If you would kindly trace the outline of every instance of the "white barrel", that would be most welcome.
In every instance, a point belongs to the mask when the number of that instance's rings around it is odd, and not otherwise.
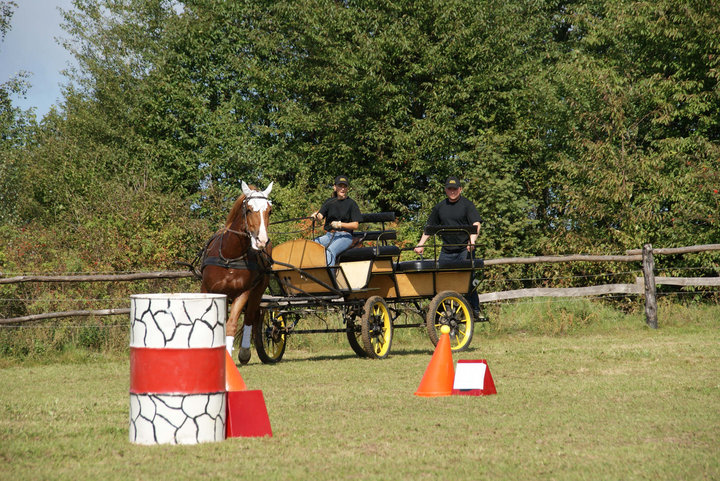
[[[140,294],[131,296],[130,321],[130,442],[140,444],[192,444],[225,440],[226,434],[225,343],[225,328],[227,312],[226,295],[187,293],[170,294]]]

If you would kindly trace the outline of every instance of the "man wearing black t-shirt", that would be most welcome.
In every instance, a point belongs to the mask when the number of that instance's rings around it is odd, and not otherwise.
[[[359,227],[359,223],[362,219],[360,210],[356,202],[348,196],[349,181],[346,176],[341,175],[335,179],[333,196],[325,201],[319,210],[310,216],[324,222],[325,234],[315,239],[315,241],[326,247],[326,260],[328,265],[336,264],[337,256],[351,246],[353,238],[351,233]]]
[[[474,256],[475,242],[479,233],[481,219],[476,207],[470,200],[462,196],[462,185],[457,177],[452,176],[447,179],[445,186],[446,199],[434,206],[427,221],[426,226],[440,225],[445,226],[464,226],[471,225],[475,226],[475,231],[469,234],[465,231],[453,231],[440,234],[443,242],[438,261],[441,268],[445,264],[472,259]],[[418,254],[424,254],[424,245],[431,235],[424,232],[414,251]],[[477,296],[469,294],[469,300],[474,311],[479,309]]]

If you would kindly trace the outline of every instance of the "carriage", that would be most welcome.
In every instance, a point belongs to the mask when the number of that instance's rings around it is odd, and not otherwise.
[[[388,356],[391,350],[394,328],[425,327],[433,345],[437,344],[441,327],[446,324],[450,329],[451,349],[458,352],[467,349],[473,337],[475,319],[471,308],[463,293],[471,292],[483,263],[480,258],[449,264],[439,264],[435,254],[432,259],[400,260],[404,249],[392,243],[397,239],[396,231],[385,227],[396,220],[393,212],[363,214],[361,228],[353,233],[355,240],[352,247],[339,255],[337,265],[326,265],[325,247],[311,240],[302,238],[291,239],[273,247],[268,288],[261,300],[260,322],[254,324],[252,336],[259,357],[263,363],[275,363],[282,360],[288,336],[298,334],[344,332],[352,349],[358,356],[381,359]],[[334,311],[340,314],[341,321],[336,328],[302,329],[301,319],[319,310]],[[473,230],[475,226],[434,226],[425,231],[434,236],[448,230]]]
[[[237,358],[244,365],[251,359],[251,339],[262,362],[275,363],[281,360],[285,352],[287,337],[293,334],[344,332],[354,352],[359,356],[381,359],[390,355],[394,328],[425,326],[432,344],[437,344],[442,326],[450,327],[451,349],[457,351],[467,349],[473,337],[475,319],[474,314],[462,293],[471,292],[483,263],[480,258],[453,263],[438,262],[436,241],[432,259],[400,260],[403,249],[392,243],[397,240],[396,231],[385,227],[396,219],[394,213],[372,213],[362,215],[361,228],[353,232],[354,246],[338,255],[336,265],[328,265],[324,246],[301,236],[283,242],[273,247],[269,239],[272,182],[264,191],[241,182],[243,194],[234,203],[223,226],[210,239],[192,263],[184,263],[202,280],[200,292],[225,294],[231,304],[226,325],[228,351],[232,353],[235,335],[242,335]],[[303,329],[300,320],[321,310],[339,312],[342,324],[340,328]],[[434,238],[451,230],[474,231],[474,226],[434,226],[425,229]],[[272,223],[276,226],[303,219],[291,219]],[[421,321],[409,322],[406,314],[419,317]],[[240,314],[245,313],[241,330],[238,325]],[[313,218],[311,228],[313,240],[315,225]],[[406,323],[397,322],[403,314]]]

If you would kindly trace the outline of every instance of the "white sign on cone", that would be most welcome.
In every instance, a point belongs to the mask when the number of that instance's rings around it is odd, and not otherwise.
[[[485,395],[496,394],[495,385],[485,359],[481,360],[458,360],[455,372],[452,395],[472,395],[476,396]]]

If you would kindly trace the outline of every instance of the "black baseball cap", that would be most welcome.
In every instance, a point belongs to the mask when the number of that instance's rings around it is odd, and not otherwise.
[[[349,185],[348,177],[343,175],[341,175],[336,177],[334,183],[335,185],[342,184]]]
[[[453,176],[449,176],[451,177],[448,177],[445,184],[445,188],[458,188],[462,187],[462,185],[460,181],[457,177]]]

